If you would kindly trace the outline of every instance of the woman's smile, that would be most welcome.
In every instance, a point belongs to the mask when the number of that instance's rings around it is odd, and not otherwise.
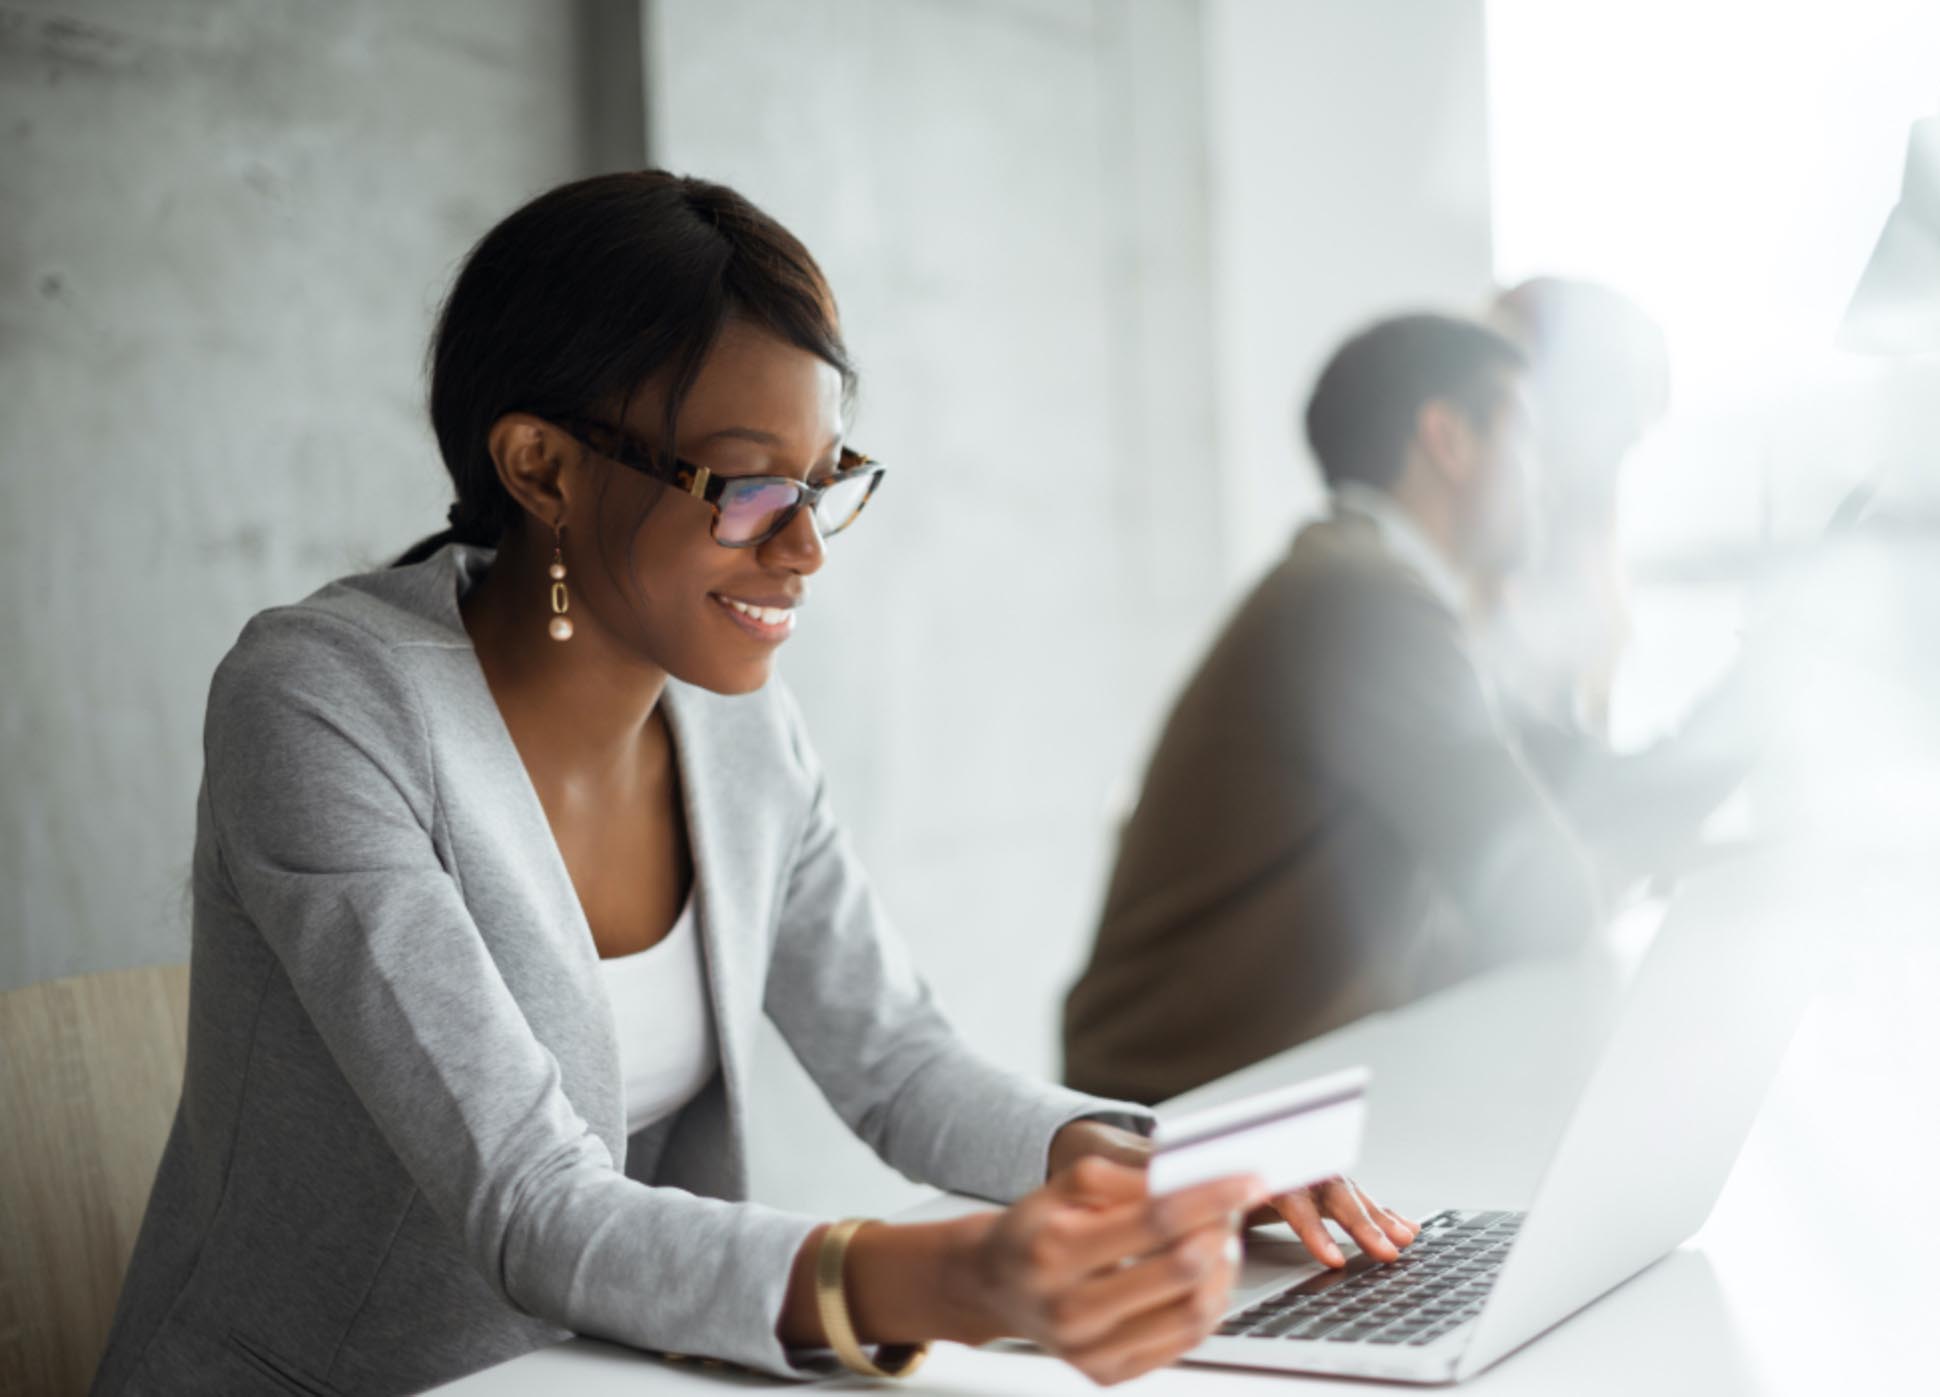
[[[709,593],[710,597],[727,617],[749,634],[767,643],[778,644],[791,635],[795,624],[795,609],[802,599],[798,596],[745,597],[722,593]]]

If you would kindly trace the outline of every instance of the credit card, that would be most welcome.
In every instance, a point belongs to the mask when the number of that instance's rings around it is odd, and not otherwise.
[[[1194,1184],[1239,1174],[1257,1174],[1275,1195],[1348,1171],[1357,1159],[1365,1122],[1368,1069],[1358,1067],[1177,1116],[1162,1116],[1156,1129],[1147,1186],[1154,1195],[1166,1194]]]

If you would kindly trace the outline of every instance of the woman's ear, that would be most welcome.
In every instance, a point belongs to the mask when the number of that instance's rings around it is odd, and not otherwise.
[[[495,420],[488,432],[487,445],[502,485],[527,513],[548,527],[556,527],[568,515],[568,484],[565,466],[569,453],[577,451],[574,443],[546,421],[527,413],[510,413]]]

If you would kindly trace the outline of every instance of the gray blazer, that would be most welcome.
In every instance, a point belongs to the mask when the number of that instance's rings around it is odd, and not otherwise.
[[[493,554],[454,543],[418,565],[346,578],[252,619],[213,677],[195,853],[190,1037],[183,1095],[95,1384],[96,1393],[415,1391],[578,1332],[655,1350],[712,1355],[789,1377],[818,1373],[817,1357],[785,1351],[773,1334],[793,1257],[816,1221],[746,1202],[747,1079],[758,1015],[772,1018],[842,1118],[890,1164],[935,1186],[1006,1201],[1042,1181],[1051,1135],[1074,1117],[1136,1111],[1003,1073],[975,1057],[946,1023],[889,927],[837,822],[797,710],[779,684],[733,699],[670,683],[664,700],[681,774],[721,1071],[685,1110],[626,1139],[616,1035],[588,927],[543,811],[483,678],[457,606]]]

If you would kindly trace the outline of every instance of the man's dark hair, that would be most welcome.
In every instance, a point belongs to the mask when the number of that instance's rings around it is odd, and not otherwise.
[[[1354,335],[1337,350],[1319,376],[1305,409],[1305,436],[1330,486],[1354,480],[1384,490],[1399,480],[1422,405],[1435,399],[1453,402],[1477,425],[1485,423],[1501,400],[1500,373],[1527,370],[1527,357],[1510,339],[1478,322],[1451,316],[1422,313],[1385,319]]]

